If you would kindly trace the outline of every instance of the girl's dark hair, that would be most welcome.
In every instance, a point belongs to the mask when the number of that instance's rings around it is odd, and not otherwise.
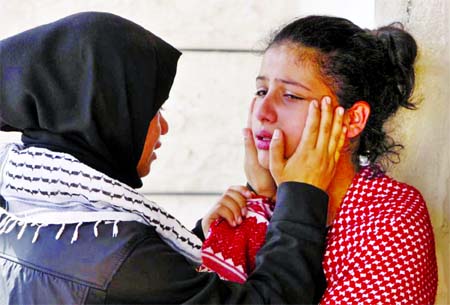
[[[287,43],[315,49],[317,53],[315,60],[325,82],[332,88],[338,99],[339,104],[348,110],[357,101],[363,100],[369,103],[371,111],[366,127],[359,137],[359,144],[353,153],[353,160],[357,166],[358,156],[363,155],[368,157],[371,163],[380,162],[383,156],[386,161],[397,162],[399,156],[398,152],[403,146],[394,142],[386,133],[383,128],[384,123],[397,111],[400,106],[410,109],[417,108],[410,100],[414,86],[415,76],[413,65],[417,54],[417,46],[413,37],[402,28],[401,24],[397,23],[381,27],[374,31],[364,30],[348,20],[342,18],[326,16],[309,16],[294,21],[282,28],[274,37],[266,49],[278,45]]]

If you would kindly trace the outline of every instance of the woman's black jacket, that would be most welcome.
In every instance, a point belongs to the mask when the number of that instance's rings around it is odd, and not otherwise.
[[[257,255],[257,268],[244,285],[224,281],[212,273],[198,273],[188,261],[162,241],[153,228],[136,222],[120,223],[118,237],[112,237],[112,225],[105,224],[99,225],[97,238],[93,233],[93,223],[85,223],[79,227],[78,241],[70,244],[75,225],[67,226],[59,240],[54,239],[61,226],[41,227],[37,241],[32,243],[36,228],[27,228],[21,239],[17,239],[20,227],[7,233],[0,234],[0,304],[179,304],[183,303],[198,304],[246,304],[317,303],[324,289],[324,278],[322,266],[325,238],[325,225],[328,197],[323,191],[306,184],[289,182],[280,185],[277,196],[277,205],[267,233],[266,243]]]

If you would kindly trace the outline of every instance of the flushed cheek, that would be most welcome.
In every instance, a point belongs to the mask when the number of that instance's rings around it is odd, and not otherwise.
[[[300,139],[296,139],[288,141],[285,144],[285,157],[290,157],[295,151],[297,147],[299,142],[300,142]]]
[[[285,115],[283,122],[286,122],[281,127],[283,131],[285,142],[285,157],[290,157],[295,151],[300,143],[307,119],[308,114],[308,110],[309,104],[303,104],[302,107],[294,110],[292,112]],[[291,115],[294,113],[296,115]]]
[[[302,133],[304,128],[304,125],[297,125],[299,126],[294,126],[284,131],[285,141],[285,157],[287,158],[291,156],[294,153],[300,142]]]

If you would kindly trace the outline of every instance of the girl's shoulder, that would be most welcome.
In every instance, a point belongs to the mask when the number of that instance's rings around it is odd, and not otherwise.
[[[402,206],[409,208],[413,205],[421,205],[425,206],[425,201],[420,191],[413,186],[403,182],[401,182],[391,177],[377,168],[363,168],[357,175],[350,186],[349,191],[353,196],[358,195],[358,197],[363,198],[367,201],[379,204],[383,203],[388,207],[393,204],[399,208]]]
[[[393,234],[398,228],[409,228],[413,229],[417,225],[426,230],[432,232],[431,222],[425,200],[419,190],[412,186],[406,183],[400,182],[380,171],[375,173],[373,169],[365,168],[360,171],[354,179],[345,196],[341,205],[341,208],[334,223],[341,231],[345,231],[349,227],[370,226],[374,232],[385,231],[390,228]]]

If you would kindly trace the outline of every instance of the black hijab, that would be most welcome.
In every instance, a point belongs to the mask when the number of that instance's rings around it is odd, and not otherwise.
[[[143,186],[136,169],[142,152],[149,123],[167,98],[175,76],[178,58],[182,54],[170,45],[135,23],[115,15],[105,13],[89,12],[72,15],[52,23],[38,27],[0,41],[0,129],[4,131],[21,131],[25,145],[42,147],[71,154],[88,165],[135,188]]]

